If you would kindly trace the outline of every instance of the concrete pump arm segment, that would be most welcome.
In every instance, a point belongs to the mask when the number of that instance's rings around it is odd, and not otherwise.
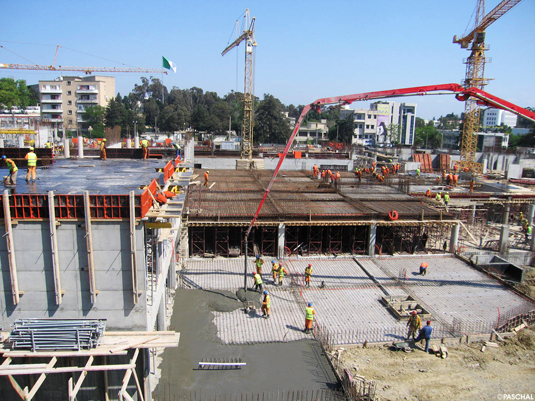
[[[423,86],[364,93],[319,99],[310,104],[305,106],[300,116],[281,156],[268,186],[256,212],[245,235],[248,236],[258,217],[262,207],[267,197],[276,178],[278,172],[287,154],[305,116],[312,109],[321,113],[321,106],[336,105],[331,107],[338,107],[358,101],[365,101],[384,98],[388,98],[406,96],[413,96],[433,94],[455,94],[458,101],[464,101],[470,97],[477,98],[479,103],[483,105],[491,106],[509,111],[526,118],[535,121],[535,113],[515,105],[479,89],[471,87],[465,88],[458,84],[451,83],[446,84]]]

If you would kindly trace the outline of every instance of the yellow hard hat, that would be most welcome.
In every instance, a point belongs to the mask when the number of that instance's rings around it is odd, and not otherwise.
[[[104,141],[104,142],[108,140],[104,138],[104,139],[101,140]]]
[[[29,148],[31,152],[32,151],[34,150],[34,147],[31,147]]]

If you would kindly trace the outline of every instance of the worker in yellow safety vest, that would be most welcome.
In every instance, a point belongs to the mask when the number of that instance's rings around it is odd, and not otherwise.
[[[279,265],[277,264],[275,260],[272,260],[272,268],[273,280],[273,284],[276,285],[277,281]]]
[[[104,137],[101,141],[100,146],[100,158],[101,160],[105,160],[107,159],[106,146],[106,141],[107,141]]]
[[[308,334],[312,328],[312,324],[314,319],[315,311],[313,307],[312,308],[312,303],[308,303],[307,306],[306,310],[305,323],[305,331],[304,329],[305,334]]]
[[[149,148],[148,150],[149,145],[149,141],[145,139],[144,138],[141,142],[142,149],[143,153],[143,159],[147,159],[149,155]]]
[[[271,302],[270,297],[267,291],[264,291],[264,298],[262,302],[262,305],[261,310],[263,311],[263,315],[261,316],[265,316],[267,318],[271,317],[270,316],[270,312]]]
[[[306,287],[310,287],[310,283],[312,271],[312,265],[310,264],[309,263],[305,270],[305,285]]]
[[[257,273],[255,272],[253,275],[254,278],[255,290],[256,291],[260,290],[260,293],[262,290],[262,286],[263,282],[261,276]]]
[[[408,341],[412,335],[413,340],[414,339],[416,338],[417,332],[419,330],[421,330],[422,326],[421,319],[417,314],[417,310],[413,310],[407,323],[407,326],[409,326],[409,330],[407,338]]]
[[[9,176],[5,177],[4,179],[4,183],[8,185],[16,185],[16,179],[18,171],[18,168],[13,160],[8,158],[4,155],[2,157],[8,167],[9,171]]]
[[[26,161],[27,159],[27,165],[28,169],[27,170],[26,181],[30,183],[30,178],[34,183],[36,179],[36,169],[37,159],[38,159],[35,153],[34,152],[34,148],[30,146],[30,150],[25,156]]]
[[[279,265],[278,273],[279,277],[279,286],[282,286],[283,284],[283,279],[285,274],[288,274],[288,272],[287,272],[281,262]]]

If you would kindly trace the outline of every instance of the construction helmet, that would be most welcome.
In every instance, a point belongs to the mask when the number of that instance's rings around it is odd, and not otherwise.
[[[431,323],[431,322],[429,319],[427,322],[427,325],[430,325]]]
[[[6,159],[6,156],[4,155],[2,155],[2,159]]]
[[[34,147],[30,147],[29,150],[32,151],[34,150]]]
[[[104,142],[106,142],[108,140],[104,138],[104,139],[101,140]]]
[[[308,267],[311,267],[313,265],[309,264],[308,263]]]
[[[276,263],[275,260],[272,260],[271,262],[272,264]]]
[[[309,302],[308,305],[310,308],[312,305],[312,303]]]
[[[412,312],[413,315],[416,315],[417,313],[416,309],[415,311],[414,309]]]
[[[209,173],[209,171],[206,171],[206,173]]]
[[[267,295],[269,293],[267,291],[263,291],[265,292],[263,293]]]

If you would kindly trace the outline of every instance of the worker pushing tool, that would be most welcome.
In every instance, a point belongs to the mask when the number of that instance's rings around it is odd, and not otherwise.
[[[314,308],[312,307],[312,303],[308,303],[307,306],[306,310],[305,323],[305,327],[304,331],[306,335],[307,334],[312,330],[312,326],[314,318],[315,312]]]
[[[262,266],[264,262],[262,258],[258,255],[255,256],[255,260],[256,272],[261,276],[262,274]]]
[[[426,262],[422,262],[420,266],[420,275],[424,275],[425,276],[427,272],[428,267],[428,263]]]
[[[6,163],[8,167],[9,171],[9,176],[4,177],[4,184],[9,185],[16,185],[16,180],[18,172],[18,168],[13,160],[3,155],[2,158]]]
[[[107,140],[105,138],[101,140],[100,147],[100,158],[101,160],[105,160],[107,159],[106,146],[106,142]]]
[[[277,264],[275,260],[272,260],[272,271],[273,279],[273,283],[275,286],[277,282],[279,265]]]
[[[209,171],[206,171],[204,174],[204,184],[202,184],[206,187],[210,186],[209,185]]]
[[[30,146],[30,150],[25,156],[26,161],[27,159],[27,169],[26,182],[30,182],[32,179],[34,183],[36,179],[36,169],[37,159],[38,159],[35,153],[34,152],[34,148]]]
[[[265,316],[268,320],[270,316],[270,310],[271,302],[270,297],[267,291],[264,291],[264,298],[262,302],[262,305],[261,310],[263,311],[263,315],[261,316]]]
[[[262,286],[263,282],[261,277],[258,273],[254,272],[253,275],[254,282],[255,286],[255,291],[262,291]]]
[[[305,270],[305,285],[306,287],[310,287],[310,283],[312,272],[312,265],[310,264],[309,263]]]
[[[416,310],[413,310],[411,314],[408,322],[407,323],[408,328],[409,326],[409,331],[408,333],[407,340],[409,340],[411,336],[415,340],[417,331],[421,329],[422,327],[421,319],[418,315]]]

